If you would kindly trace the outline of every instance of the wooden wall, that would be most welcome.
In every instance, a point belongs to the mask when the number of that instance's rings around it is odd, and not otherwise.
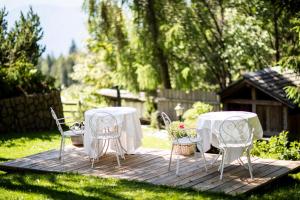
[[[186,92],[177,90],[169,89],[162,89],[158,91],[158,92],[156,100],[157,102],[157,107],[159,111],[161,111],[165,112],[169,115],[172,120],[176,120],[176,114],[174,109],[178,103],[182,103],[180,104],[185,108],[184,111],[185,111],[190,108],[191,108],[194,103],[200,101],[211,105],[214,107],[214,111],[219,111],[220,109],[220,105],[219,96],[214,92],[209,92],[197,90],[196,91]]]

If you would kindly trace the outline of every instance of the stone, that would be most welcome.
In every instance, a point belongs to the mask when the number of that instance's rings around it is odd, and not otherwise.
[[[20,104],[16,107],[17,111],[17,112],[24,111],[24,104]]]
[[[17,115],[18,118],[22,118],[26,115],[23,114],[25,113],[21,111],[22,112],[18,112]]]

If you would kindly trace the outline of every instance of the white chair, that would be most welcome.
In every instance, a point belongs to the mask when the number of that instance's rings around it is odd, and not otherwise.
[[[234,116],[228,118],[221,123],[218,133],[216,134],[219,144],[220,154],[222,155],[222,159],[219,167],[220,175],[220,180],[222,180],[226,156],[227,156],[229,150],[233,151],[236,150],[241,152],[241,157],[245,151],[247,155],[248,167],[251,179],[253,179],[252,168],[250,154],[253,142],[253,130],[250,130],[248,121],[238,116]],[[238,159],[239,163],[243,165],[245,167],[244,163],[243,162],[240,157]]]
[[[62,160],[64,152],[65,142],[65,138],[68,137],[81,135],[83,138],[84,131],[83,127],[82,125],[81,127],[79,122],[73,122],[71,126],[70,125],[69,130],[65,131],[63,130],[62,125],[66,125],[65,118],[58,118],[55,112],[52,107],[50,107],[50,111],[57,125],[58,129],[61,134],[61,142],[60,147],[59,160]]]
[[[111,114],[106,112],[98,112],[92,115],[89,121],[89,127],[91,128],[92,138],[92,142],[93,148],[92,146],[93,154],[92,163],[92,167],[93,169],[95,159],[106,153],[107,150],[110,144],[112,144],[113,149],[115,153],[117,160],[118,166],[120,166],[119,155],[124,159],[125,159],[124,152],[125,152],[121,144],[120,139],[121,134],[117,119]],[[100,146],[100,142],[102,142],[101,147]],[[107,149],[104,151],[105,147]]]
[[[203,143],[202,138],[198,136],[194,137],[183,135],[185,136],[172,136],[172,147],[169,161],[169,165],[168,169],[170,170],[172,159],[173,152],[174,148],[174,145],[188,145],[193,144],[198,147],[202,157],[203,157],[204,161],[205,170],[207,171],[205,153],[204,155],[203,147]],[[169,117],[166,113],[162,112],[161,111],[161,116],[164,122],[166,130],[168,130],[170,126],[171,122],[170,118]],[[179,173],[179,156],[178,154],[176,160],[177,158],[176,175],[180,174]],[[187,131],[192,129],[183,129]]]

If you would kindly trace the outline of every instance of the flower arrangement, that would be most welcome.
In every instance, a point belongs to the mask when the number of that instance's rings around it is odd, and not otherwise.
[[[173,121],[168,128],[168,132],[169,134],[172,139],[180,138],[190,136],[194,136],[196,135],[196,131],[194,129],[190,129],[186,127],[186,125],[182,122],[177,121]]]
[[[195,129],[191,129],[186,127],[186,126],[183,122],[175,121],[173,122],[172,122],[168,128],[168,132],[172,140],[177,139],[184,137],[192,137],[196,136],[196,132]],[[174,145],[174,152],[178,153],[176,154],[187,156],[193,154],[195,151],[195,144],[191,143],[192,144],[178,144]]]

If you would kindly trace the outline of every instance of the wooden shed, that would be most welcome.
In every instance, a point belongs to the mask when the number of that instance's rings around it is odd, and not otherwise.
[[[276,67],[272,68],[268,68],[255,72],[247,73],[242,76],[242,79],[236,82],[220,92],[220,99],[223,104],[223,110],[235,110],[248,111],[257,113],[264,131],[264,136],[270,136],[275,135],[284,130],[290,131],[295,137],[299,138],[300,134],[300,108],[288,99],[284,89],[285,86],[294,85],[300,85],[300,78],[294,73],[290,71],[280,71],[280,68]]]

